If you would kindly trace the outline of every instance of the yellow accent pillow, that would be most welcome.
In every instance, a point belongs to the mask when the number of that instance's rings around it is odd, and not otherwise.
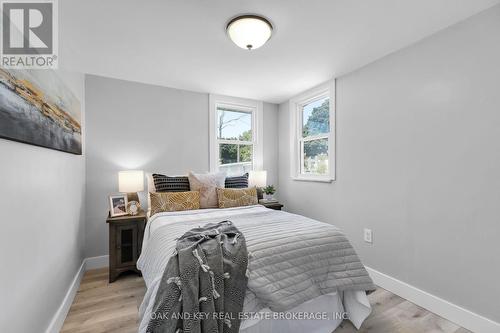
[[[150,192],[151,206],[151,216],[157,213],[162,212],[179,211],[200,209],[200,197],[198,191],[190,191],[188,192]]]
[[[257,192],[255,187],[251,188],[243,188],[239,189],[227,188],[217,188],[217,192],[218,202],[219,208],[226,208],[243,206],[256,205],[258,202],[257,196]]]

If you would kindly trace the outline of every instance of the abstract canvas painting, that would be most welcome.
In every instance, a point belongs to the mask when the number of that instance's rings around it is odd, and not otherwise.
[[[35,145],[80,155],[82,154],[82,135],[80,102],[53,70],[8,70],[0,67],[0,137],[16,141]]]

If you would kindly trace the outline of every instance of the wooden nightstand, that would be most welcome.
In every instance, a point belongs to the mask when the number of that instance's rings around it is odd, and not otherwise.
[[[265,206],[263,207],[269,208],[275,210],[281,210],[284,205],[278,202],[259,202],[259,204]]]
[[[145,212],[141,210],[138,215],[133,216],[129,215],[116,217],[111,217],[108,215],[106,222],[109,226],[109,283],[114,282],[121,273],[127,271],[141,272],[136,268],[136,264],[141,252],[143,236],[147,218]]]

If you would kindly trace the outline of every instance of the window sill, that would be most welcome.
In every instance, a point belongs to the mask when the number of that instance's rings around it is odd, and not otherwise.
[[[295,176],[297,177],[292,177],[292,180],[299,181],[319,182],[326,183],[332,183],[335,179],[331,177],[313,177],[299,176]]]

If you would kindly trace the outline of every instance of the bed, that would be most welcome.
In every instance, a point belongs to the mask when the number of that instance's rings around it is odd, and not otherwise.
[[[192,228],[204,225],[209,222],[229,220],[244,234],[250,256],[248,269],[249,277],[243,312],[245,316],[241,324],[240,333],[267,332],[306,332],[329,333],[336,329],[343,319],[348,318],[358,329],[372,310],[364,290],[372,290],[374,286],[366,271],[346,238],[336,227],[298,215],[269,209],[259,205],[243,207],[220,209],[205,209],[186,211],[158,213],[150,217],[144,235],[142,252],[137,265],[142,272],[146,284],[147,290],[139,312],[140,318],[139,333],[145,333],[162,275],[170,257],[174,252],[177,238]],[[276,280],[270,283],[271,277]]]

